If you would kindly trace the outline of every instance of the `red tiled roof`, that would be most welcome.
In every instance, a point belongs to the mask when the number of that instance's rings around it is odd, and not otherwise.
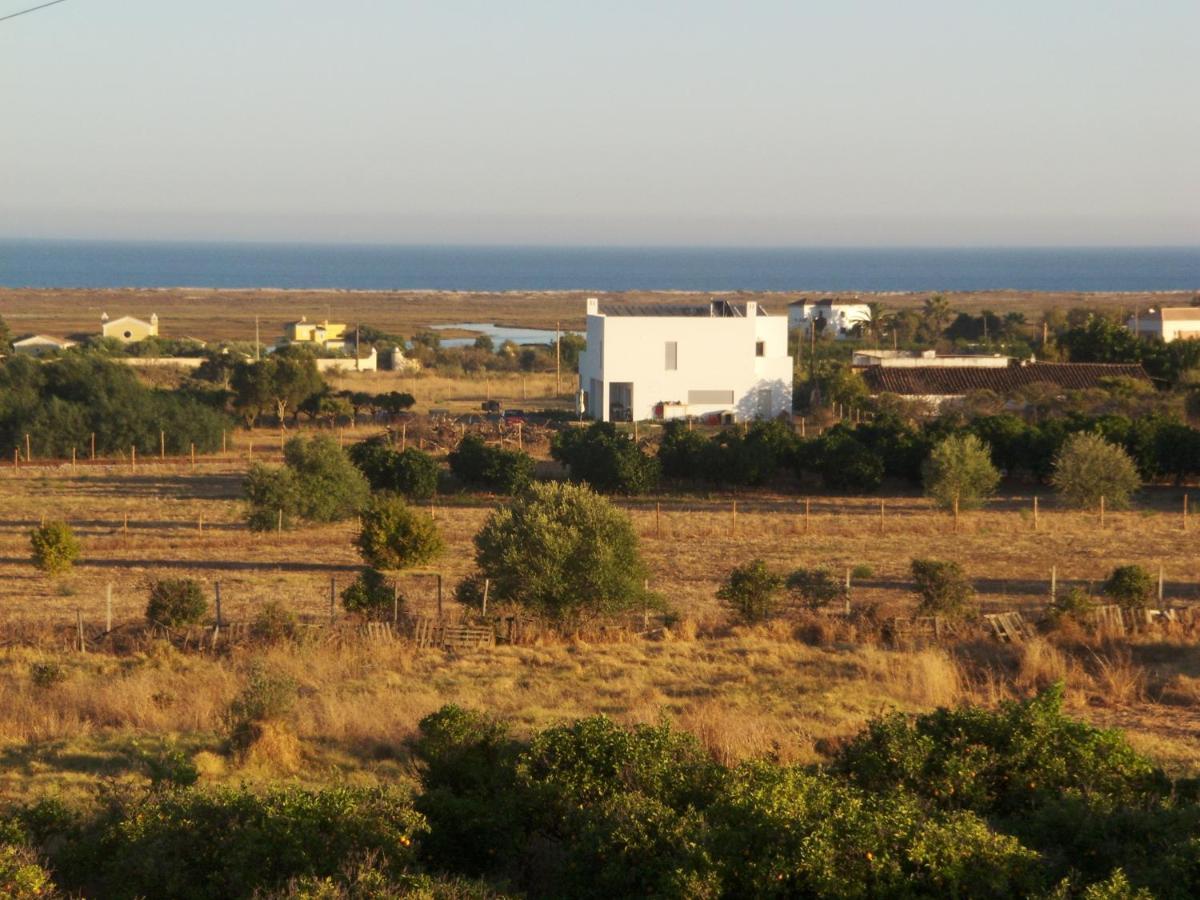
[[[1037,383],[1051,383],[1065,390],[1083,390],[1101,386],[1102,379],[1121,377],[1149,383],[1150,379],[1139,364],[1060,363],[1034,362],[1022,364],[1014,363],[1002,368],[962,366],[958,367],[926,367],[906,368],[883,366],[857,367],[872,394],[889,393],[911,396],[957,396],[980,390],[989,390],[999,394],[1010,394],[1025,386]]]

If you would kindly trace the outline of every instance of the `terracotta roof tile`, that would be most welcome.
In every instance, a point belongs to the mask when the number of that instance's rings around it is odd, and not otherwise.
[[[857,368],[872,394],[889,393],[911,396],[956,396],[979,390],[988,390],[1001,394],[1009,394],[1034,383],[1051,383],[1065,390],[1083,390],[1100,386],[1104,378],[1123,377],[1149,383],[1150,379],[1139,364],[1060,363],[1036,362],[1023,364],[1015,363],[1003,368],[973,367],[928,367],[906,368],[882,366],[869,366]]]

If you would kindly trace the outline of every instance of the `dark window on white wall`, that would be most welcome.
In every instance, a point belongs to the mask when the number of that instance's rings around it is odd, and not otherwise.
[[[677,370],[677,342],[672,341],[665,343],[665,370]]]
[[[757,357],[765,357],[765,341],[760,340],[756,342],[755,348]]]

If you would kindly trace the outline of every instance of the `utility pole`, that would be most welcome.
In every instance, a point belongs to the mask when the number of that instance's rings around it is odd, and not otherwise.
[[[260,360],[260,335],[259,316],[255,315],[255,357],[256,361]]]
[[[555,344],[556,354],[556,397],[561,396],[561,323],[559,320],[556,324],[556,340]]]

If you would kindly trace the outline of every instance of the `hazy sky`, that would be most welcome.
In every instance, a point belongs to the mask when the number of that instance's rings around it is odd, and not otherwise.
[[[881,244],[1200,244],[1200,2],[1196,0],[825,0],[676,0],[192,0],[69,0],[55,7],[0,24],[0,236],[303,240],[439,243],[876,245]],[[0,15],[39,1],[0,0]]]

